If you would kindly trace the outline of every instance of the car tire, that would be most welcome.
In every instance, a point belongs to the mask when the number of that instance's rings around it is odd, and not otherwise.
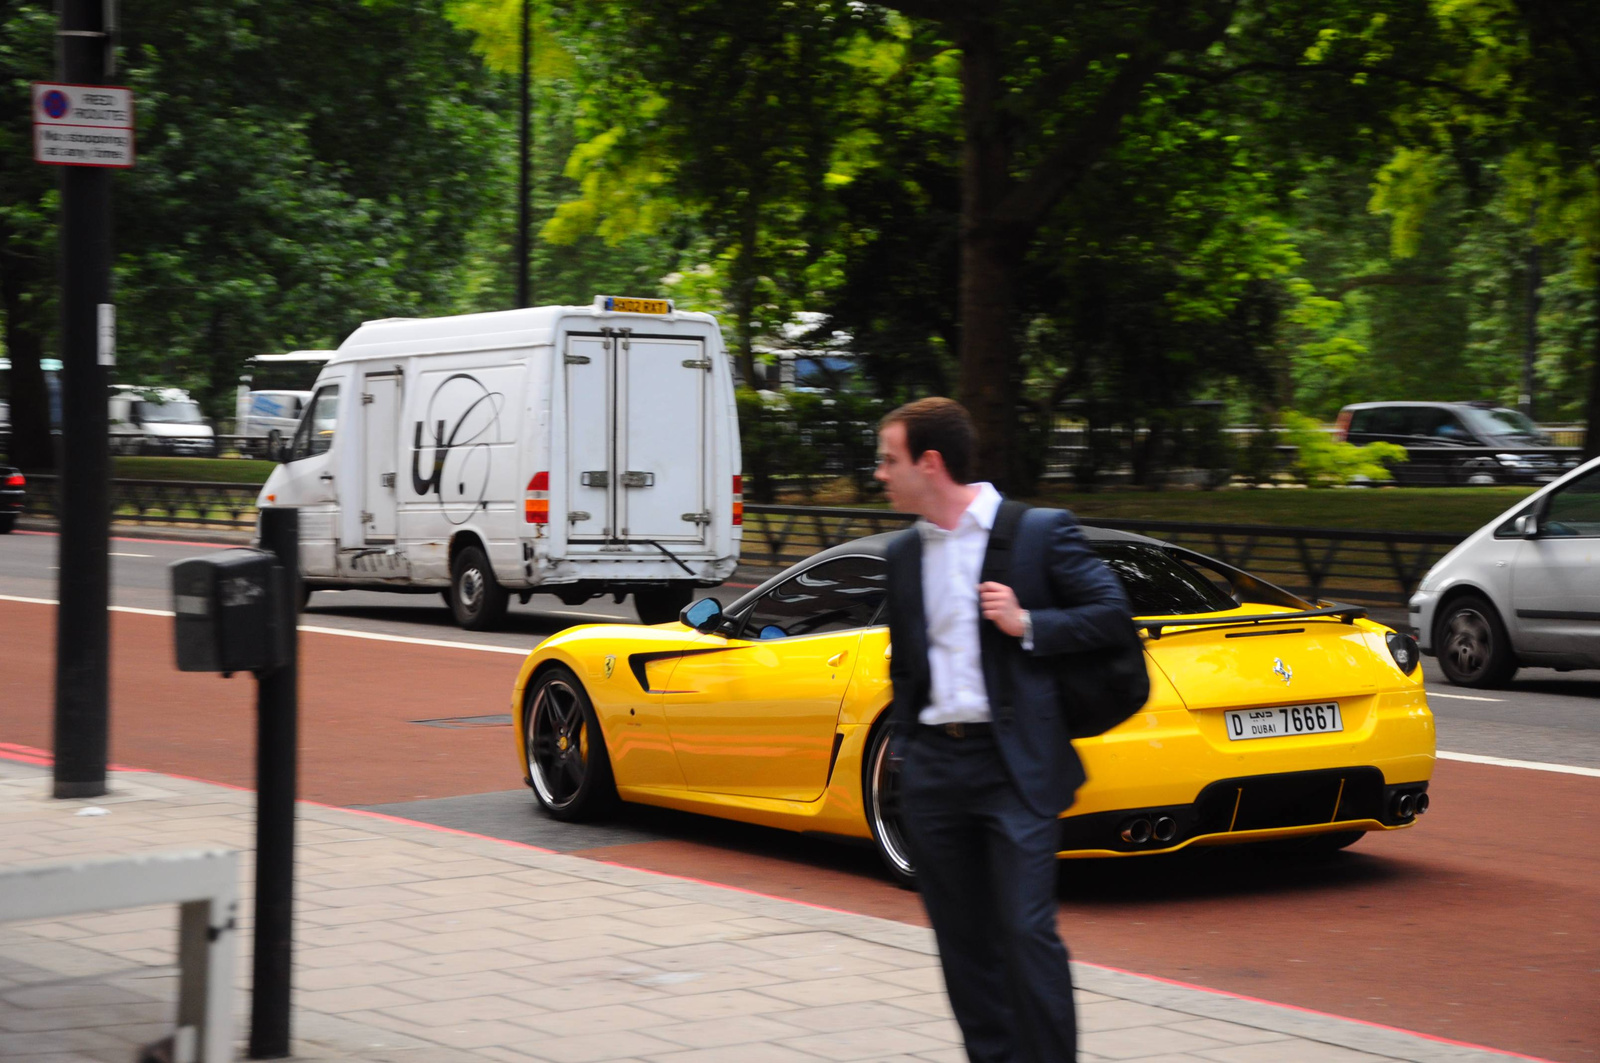
[[[1470,459],[1460,463],[1456,468],[1456,480],[1464,486],[1494,486],[1499,483],[1498,466],[1487,459]]]
[[[307,606],[314,588],[302,580],[299,594],[298,607],[297,611],[303,613]]]
[[[899,779],[901,764],[890,754],[894,730],[886,712],[869,738],[862,768],[862,787],[863,805],[875,849],[891,880],[903,889],[916,888],[916,876],[899,811]]]
[[[17,519],[15,514],[4,514],[0,516],[0,535],[9,534],[13,531]]]
[[[449,596],[450,604],[457,624],[464,629],[478,631],[494,630],[503,624],[509,602],[509,595],[498,582],[483,550],[474,545],[465,547],[458,553],[452,566],[452,583]]]
[[[1452,684],[1465,687],[1488,688],[1503,686],[1517,670],[1518,664],[1505,627],[1493,605],[1477,595],[1465,595],[1451,601],[1442,611],[1436,623],[1434,643],[1441,670]]]
[[[693,598],[694,588],[687,586],[670,586],[636,591],[634,595],[636,611],[641,622],[647,625],[661,624],[677,620],[682,610]]]
[[[529,689],[524,708],[524,752],[529,781],[540,805],[555,819],[571,822],[593,819],[612,809],[618,800],[607,748],[592,705],[580,681],[566,668],[556,667],[543,672]]]

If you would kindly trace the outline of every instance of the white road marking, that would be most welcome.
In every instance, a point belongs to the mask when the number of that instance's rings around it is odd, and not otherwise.
[[[1519,760],[1474,754],[1438,751],[1436,755],[1438,759],[1496,766],[1517,768],[1600,778],[1600,769],[1579,766]]]
[[[526,656],[532,648],[520,648],[447,640],[421,638],[307,625],[300,625],[298,629],[303,632],[405,644],[469,650]],[[170,618],[176,615],[173,611],[117,606],[111,606],[110,611],[138,615]],[[60,603],[56,600],[6,595],[0,595],[0,601],[56,606]]]
[[[414,645],[493,652],[525,656],[531,652],[531,647],[521,648],[446,640],[431,639],[304,625],[300,625],[299,630],[304,632]]]
[[[510,654],[525,656],[530,649],[446,640],[422,638],[304,625],[298,628],[302,632],[404,644]],[[1438,759],[1497,766],[1517,768],[1600,778],[1600,769],[1543,762],[1536,762],[1445,751],[1437,751]],[[148,616],[171,617],[175,615],[172,611],[113,606],[112,611]],[[25,604],[58,605],[57,600],[6,595],[0,595],[0,600]]]
[[[1506,699],[1445,693],[1430,690],[1425,693],[1428,698],[1438,697],[1447,699],[1499,703]]]

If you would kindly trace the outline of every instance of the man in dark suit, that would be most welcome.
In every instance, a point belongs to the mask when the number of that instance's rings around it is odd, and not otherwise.
[[[1041,509],[1024,512],[1011,545],[1006,581],[979,582],[1001,498],[990,484],[969,482],[976,436],[968,412],[953,400],[934,398],[909,404],[889,414],[880,425],[878,477],[894,507],[922,518],[889,546],[889,618],[896,748],[902,757],[901,812],[923,899],[937,937],[948,993],[972,1063],[1075,1060],[1076,1030],[1068,956],[1057,934],[1055,892],[1058,819],[1085,778],[1059,707],[1052,655],[1115,646],[1129,609],[1119,580],[1094,554],[1068,512]]]

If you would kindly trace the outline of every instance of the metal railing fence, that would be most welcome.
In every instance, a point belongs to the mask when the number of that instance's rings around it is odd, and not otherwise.
[[[1094,526],[1150,535],[1215,557],[1301,594],[1366,604],[1405,603],[1430,566],[1465,537],[1461,534],[1149,520],[1095,519]],[[745,507],[741,559],[745,564],[777,566],[796,562],[821,550],[858,537],[903,529],[915,518],[885,509],[749,504]],[[124,522],[245,529],[254,528],[257,484],[121,479],[112,481],[113,519]],[[56,518],[56,476],[30,477],[26,514]]]
[[[1214,557],[1302,595],[1333,598],[1360,604],[1401,604],[1407,601],[1430,566],[1466,537],[1461,534],[1147,520],[1094,519],[1092,526],[1149,535]],[[752,564],[788,564],[852,538],[905,528],[914,517],[886,510],[750,505],[746,506],[741,561]]]
[[[111,483],[112,520],[146,524],[187,525],[228,528],[253,528],[255,524],[255,502],[261,486],[255,484],[141,479],[113,479]],[[58,475],[29,475],[24,514],[55,519],[58,515]]]

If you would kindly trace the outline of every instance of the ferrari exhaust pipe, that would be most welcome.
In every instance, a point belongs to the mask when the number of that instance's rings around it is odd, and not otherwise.
[[[1172,817],[1163,815],[1156,818],[1153,823],[1152,835],[1155,841],[1164,844],[1171,841],[1175,838],[1177,831],[1176,821]]]
[[[1409,793],[1402,793],[1396,798],[1394,807],[1396,815],[1399,819],[1408,819],[1413,816],[1415,809],[1415,796]]]
[[[1121,829],[1121,837],[1124,842],[1137,845],[1142,845],[1148,842],[1152,835],[1152,822],[1147,818],[1140,817],[1130,821]]]
[[[1427,812],[1430,806],[1430,800],[1429,795],[1425,792],[1421,792],[1416,795],[1414,806],[1414,813],[1419,816]]]

